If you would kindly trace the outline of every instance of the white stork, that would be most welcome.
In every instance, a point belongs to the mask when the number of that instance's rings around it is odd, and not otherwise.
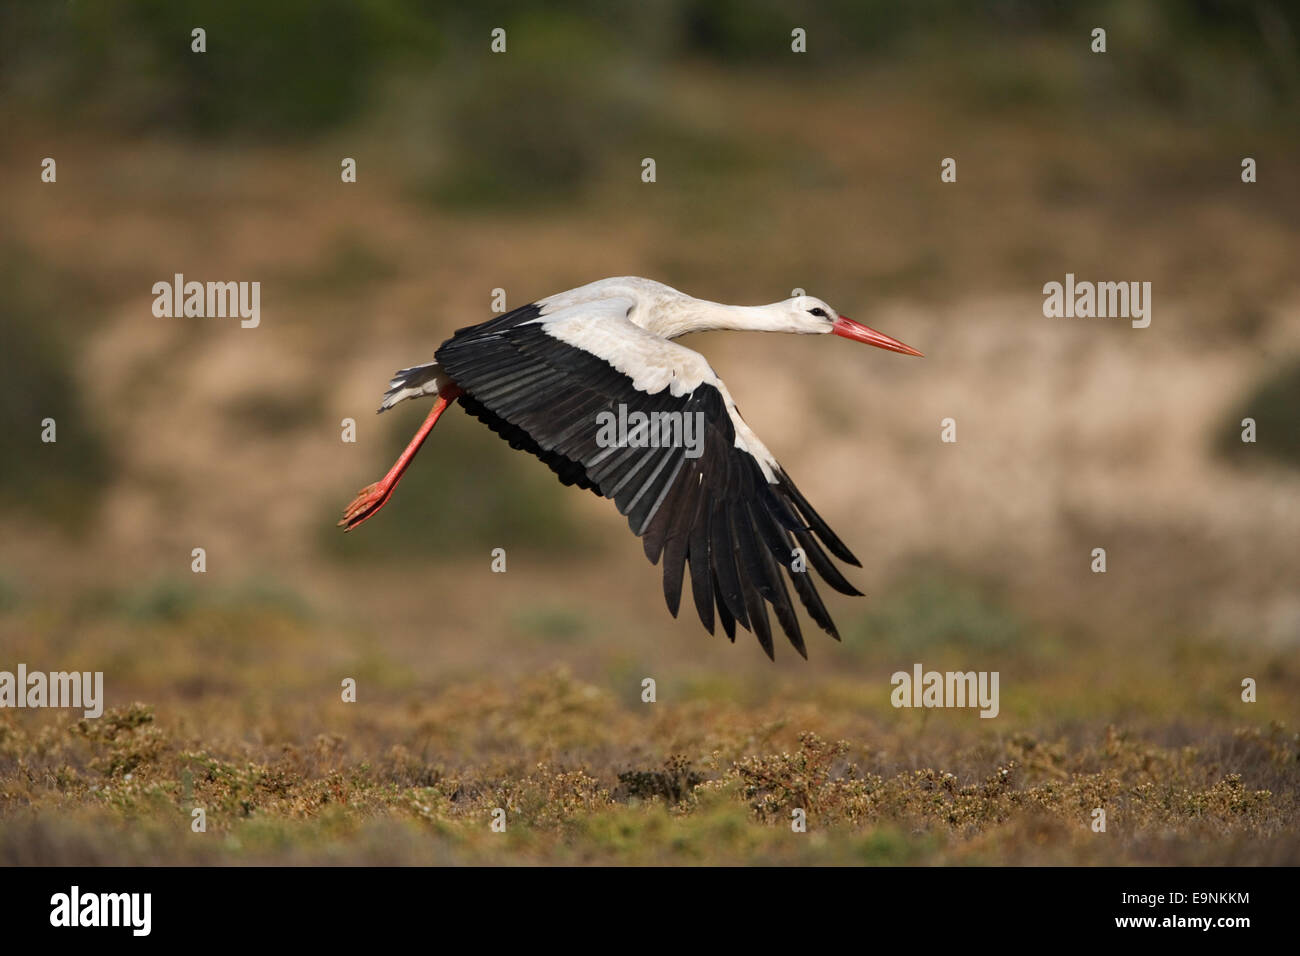
[[[710,634],[716,617],[733,643],[736,624],[753,631],[770,659],[775,655],[766,605],[770,604],[793,647],[806,658],[806,649],[782,572],[783,568],[811,619],[838,641],[839,635],[805,567],[810,566],[837,592],[859,596],[822,549],[857,567],[860,563],[800,493],[742,417],[726,386],[700,354],[672,341],[686,333],[726,329],[836,335],[916,357],[916,349],[840,315],[822,300],[804,295],[760,307],[730,306],[693,298],[658,282],[633,276],[600,280],[530,304],[455,333],[436,350],[434,362],[397,371],[381,404],[380,413],[409,398],[436,395],[435,404],[415,436],[384,478],[360,491],[338,524],[349,531],[370,518],[389,500],[400,478],[447,406],[455,400],[509,443],[540,458],[567,485],[577,485],[614,500],[653,564],[663,560],[663,590],[670,613],[677,615],[687,561],[697,613]],[[703,423],[702,443],[691,450],[678,441],[647,448],[644,434],[620,444],[600,440],[598,422],[619,414],[676,412]]]

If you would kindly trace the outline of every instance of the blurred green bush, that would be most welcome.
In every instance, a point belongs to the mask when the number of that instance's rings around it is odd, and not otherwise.
[[[888,648],[902,654],[919,654],[957,647],[982,651],[1021,650],[1031,631],[1021,617],[998,593],[994,587],[943,567],[922,565],[900,576],[898,583],[870,600],[868,610],[850,622],[845,630],[845,642],[855,648]]]
[[[95,428],[76,385],[75,356],[70,340],[75,338],[81,304],[76,286],[33,260],[21,247],[7,246],[0,257],[0,283],[7,292],[0,299],[0,510],[21,509],[25,516],[41,518],[69,530],[80,527],[92,517],[113,465],[107,444]],[[42,442],[43,419],[54,419],[56,442]],[[71,321],[52,321],[54,315]]]
[[[352,118],[363,104],[380,67],[409,52],[432,62],[438,51],[436,19],[423,14],[409,0],[285,0],[273,3],[239,0],[211,3],[164,0],[107,0],[93,3],[6,5],[4,19],[6,88],[39,106],[58,106],[72,119],[96,118],[120,128],[151,132],[222,135],[237,131],[288,136],[314,132]],[[191,51],[191,30],[206,30],[206,53]]]
[[[1238,465],[1245,465],[1262,459],[1293,468],[1300,468],[1300,357],[1295,357],[1254,384],[1249,394],[1236,404],[1215,435],[1215,449],[1221,458]],[[1243,428],[1240,422],[1251,417],[1256,423],[1256,443],[1246,443],[1241,440]]]
[[[954,77],[954,93],[990,95],[1052,87],[1007,76],[1009,64],[1022,60],[1008,47],[1021,37],[1051,36],[1063,52],[1022,66],[1065,76],[1088,52],[1089,30],[1106,26],[1110,48],[1105,71],[1069,86],[1069,95],[1097,104],[1135,102],[1233,114],[1294,108],[1300,86],[1296,39],[1300,34],[1300,10],[1294,4],[1221,0],[1101,0],[1073,3],[996,0],[975,4],[953,0],[832,0],[812,6],[792,0],[656,0],[652,3],[617,5],[581,0],[558,7],[514,0],[469,6],[446,0],[224,0],[102,0],[86,3],[8,4],[0,8],[0,82],[10,106],[57,111],[68,120],[96,118],[119,129],[221,136],[237,131],[291,137],[318,132],[353,119],[367,106],[382,76],[400,68],[420,70],[433,87],[482,93],[481,108],[454,109],[449,136],[471,141],[485,124],[516,125],[525,144],[547,118],[565,120],[551,129],[554,156],[528,155],[556,166],[544,175],[571,177],[583,156],[562,139],[577,132],[582,146],[598,135],[611,92],[628,76],[687,59],[832,77],[885,57],[906,58],[924,72]],[[509,54],[468,79],[465,64],[484,61],[493,27],[506,28]],[[565,116],[546,104],[558,94],[594,108]],[[795,26],[807,30],[808,56],[786,56]],[[207,30],[207,53],[192,54],[189,35],[196,26]],[[483,159],[502,141],[485,141]]]

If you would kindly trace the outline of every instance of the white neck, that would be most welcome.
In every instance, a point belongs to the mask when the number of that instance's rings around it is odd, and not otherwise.
[[[682,300],[638,316],[634,312],[633,319],[650,331],[669,339],[695,332],[723,330],[787,332],[803,330],[793,326],[790,313],[783,302],[759,306],[733,306],[683,296]]]

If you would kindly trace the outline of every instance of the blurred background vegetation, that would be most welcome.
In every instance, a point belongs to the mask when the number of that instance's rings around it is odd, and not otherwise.
[[[1300,536],[1300,16],[1284,2],[850,2],[448,3],[407,0],[188,3],[144,0],[5,5],[0,11],[0,105],[4,112],[0,336],[0,666],[104,668],[111,707],[145,700],[173,736],[169,750],[267,762],[324,734],[336,740],[299,771],[314,780],[397,747],[368,785],[479,773],[478,755],[491,752],[498,786],[556,787],[527,773],[542,758],[591,771],[623,807],[630,781],[660,781],[671,752],[744,758],[800,744],[802,729],[852,737],[858,766],[884,776],[933,765],[978,782],[1024,750],[1019,733],[1076,754],[1075,775],[1133,754],[1109,741],[1113,722],[1174,754],[1196,739],[1218,741],[1160,784],[1220,796],[1225,773],[1277,792],[1271,814],[1294,809],[1294,756],[1284,742],[1242,768],[1236,732],[1288,742],[1300,686],[1296,541]],[[466,416],[446,417],[384,514],[346,538],[332,524],[357,487],[381,475],[425,413],[411,404],[378,419],[372,413],[392,369],[424,361],[453,329],[485,318],[494,288],[513,306],[605,275],[642,274],[717,301],[772,302],[799,286],[927,352],[911,363],[808,339],[706,336],[694,342],[728,381],[753,425],[866,565],[852,577],[869,597],[830,603],[846,644],[812,639],[810,663],[702,634],[689,606],[675,623],[663,610],[657,575],[608,504],[562,486]],[[73,747],[43,751],[49,783],[20,785],[50,714],[0,714],[0,854],[100,854],[131,814],[92,786],[122,780]],[[997,834],[998,809],[973,829],[898,814],[846,818],[867,860],[1010,859],[1034,859],[1034,828]],[[1001,670],[1004,701],[999,721],[892,711],[887,676],[920,660],[928,667]],[[262,281],[262,327],[152,317],[150,286],[179,272],[196,279]],[[1064,275],[1154,283],[1154,324],[1042,318],[1040,288]],[[1182,850],[1154,841],[1088,860],[1202,860],[1212,832],[1188,833]],[[133,785],[178,800],[180,766],[146,747]],[[1265,812],[1224,858],[1267,850],[1293,862],[1297,836],[1274,840]],[[64,797],[87,812],[65,845],[44,812]],[[744,840],[720,837],[706,815],[693,839],[745,858]],[[639,685],[655,675],[668,717],[642,718]],[[338,712],[340,674],[362,681],[364,707]],[[1240,704],[1241,677],[1261,680],[1260,703]],[[617,824],[575,837],[620,844]],[[958,419],[957,445],[937,441],[945,416]],[[958,183],[939,183],[939,161],[957,158]],[[1092,548],[1108,548],[1108,573],[1090,573]],[[1258,160],[1259,183],[1240,182],[1242,157]],[[341,158],[357,159],[358,182],[340,183]],[[195,546],[208,549],[208,573],[189,572]],[[1241,418],[1257,419],[1258,442],[1241,443]],[[507,549],[509,573],[490,573],[495,547]],[[45,156],[58,160],[57,184],[38,178]],[[44,417],[57,419],[58,443],[39,441]],[[806,29],[808,53],[790,52],[792,28]],[[507,30],[507,54],[488,50],[495,27]],[[640,182],[642,158],[656,158],[657,182]],[[357,421],[358,443],[340,442],[343,418]],[[724,760],[703,777],[746,777]],[[1096,26],[1107,29],[1107,53],[1089,51]],[[207,53],[190,52],[193,28],[206,29]],[[314,838],[359,833],[332,820]],[[147,840],[133,859],[170,858]]]
[[[837,0],[811,5],[785,0],[663,0],[633,5],[575,2],[546,6],[511,0],[472,5],[424,0],[293,0],[275,5],[243,0],[222,3],[121,1],[11,6],[5,13],[5,78],[8,89],[34,109],[57,110],[70,122],[105,122],[123,130],[214,137],[271,135],[294,141],[363,117],[381,101],[385,82],[403,74],[444,83],[456,77],[454,116],[462,134],[483,136],[482,144],[532,151],[544,163],[556,145],[552,132],[604,126],[580,121],[568,107],[580,105],[596,121],[632,110],[623,132],[643,129],[657,73],[691,61],[737,70],[774,70],[796,83],[811,78],[828,83],[863,64],[925,56],[931,80],[956,80],[952,94],[985,107],[1070,106],[1103,115],[1116,106],[1246,120],[1294,115],[1297,87],[1295,11],[1288,4],[1223,0],[1059,3],[1016,0],[978,4],[939,0],[906,4]],[[487,62],[477,41],[499,26],[517,34],[506,63]],[[1102,24],[1119,55],[1092,62],[1088,45],[1059,43]],[[204,57],[173,41],[202,25],[214,42]],[[814,38],[807,58],[786,57],[793,25]],[[1064,57],[1047,77],[1035,68],[1058,42]],[[483,118],[505,99],[511,122],[492,124]],[[995,36],[1012,55],[993,57],[983,41]],[[577,146],[603,142],[593,131]],[[521,124],[523,141],[504,135]],[[659,98],[665,115],[676,112]]]

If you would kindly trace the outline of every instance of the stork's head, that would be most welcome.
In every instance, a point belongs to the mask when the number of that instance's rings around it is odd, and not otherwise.
[[[845,317],[824,301],[811,296],[803,295],[791,298],[784,303],[789,313],[789,318],[794,330],[803,333],[832,333],[843,337],[907,355],[922,356],[921,352],[891,337]]]

